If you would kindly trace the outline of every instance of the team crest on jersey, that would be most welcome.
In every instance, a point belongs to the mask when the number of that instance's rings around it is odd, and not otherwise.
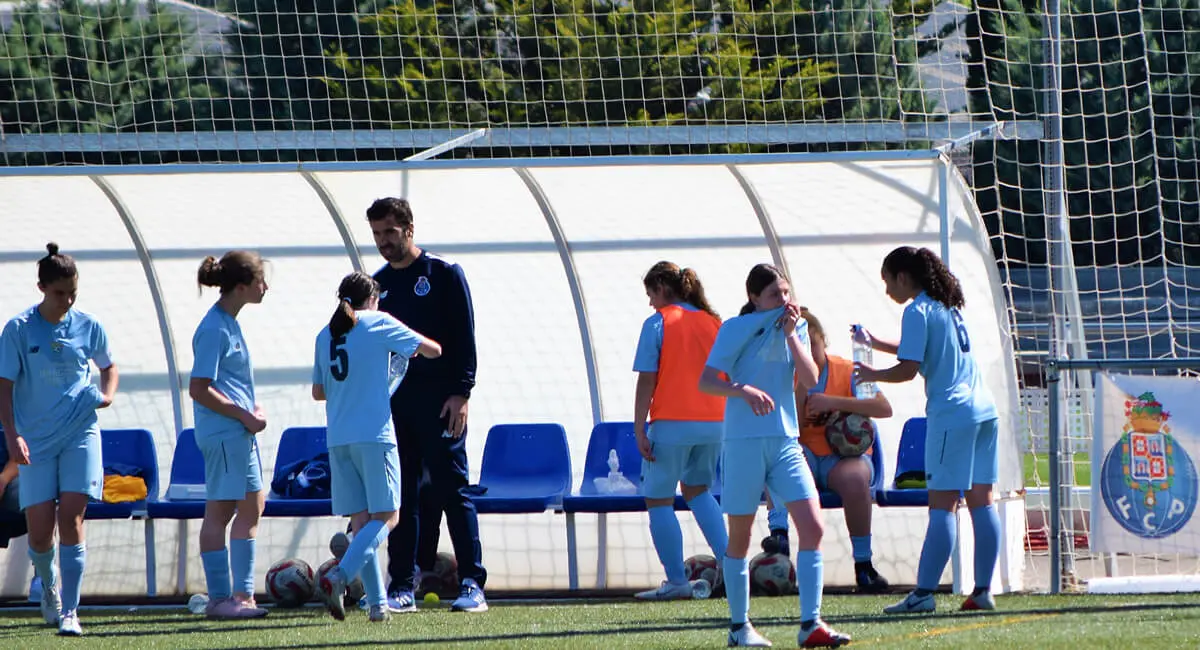
[[[61,341],[55,341],[51,343],[51,348],[52,352],[57,353],[61,353],[64,347],[64,343]]]
[[[29,352],[31,354],[37,354],[40,350],[40,346],[34,346],[30,347]]]
[[[414,287],[414,293],[418,296],[425,296],[431,291],[431,284],[426,276],[420,276],[417,281]]]
[[[1100,484],[1103,501],[1118,524],[1134,535],[1148,539],[1163,538],[1178,532],[1194,514],[1200,489],[1195,464],[1171,433],[1168,414],[1150,391],[1125,402],[1126,423],[1121,438],[1110,450],[1103,461]]]

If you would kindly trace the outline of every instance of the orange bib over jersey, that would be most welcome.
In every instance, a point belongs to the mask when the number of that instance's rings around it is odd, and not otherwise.
[[[679,305],[671,305],[658,310],[663,320],[662,339],[656,384],[650,408],[650,420],[705,421],[720,421],[724,419],[725,401],[723,397],[703,393],[698,389],[699,380],[721,324],[719,319],[704,311],[686,309]]]
[[[833,396],[844,397],[853,397],[852,386],[853,368],[853,362],[847,359],[827,354],[826,381],[823,393]],[[811,426],[806,424],[802,428],[800,434],[800,442],[816,456],[826,456],[834,454],[826,439],[826,427],[822,425],[815,425]],[[872,453],[872,449],[868,449],[867,454]],[[805,413],[805,422],[808,420]]]

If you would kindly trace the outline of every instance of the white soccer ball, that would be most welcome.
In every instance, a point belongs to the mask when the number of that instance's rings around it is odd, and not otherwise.
[[[299,607],[312,598],[314,591],[314,575],[310,566],[301,559],[292,558],[280,561],[271,566],[266,575],[266,589],[273,601],[280,607]]]
[[[796,587],[796,578],[795,569],[789,557],[781,554],[775,554],[761,553],[752,560],[749,566],[750,580],[752,591],[769,596],[778,596],[793,593]]]

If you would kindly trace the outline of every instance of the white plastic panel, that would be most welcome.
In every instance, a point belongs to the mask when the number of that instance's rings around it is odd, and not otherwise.
[[[486,433],[494,424],[524,422],[556,422],[566,426],[573,451],[581,438],[585,442],[592,426],[588,387],[580,331],[570,291],[557,247],[539,207],[519,176],[510,169],[419,171],[408,175],[408,196],[414,215],[414,238],[418,246],[462,266],[471,290],[475,313],[478,388],[471,395],[468,446],[473,477],[477,477]],[[378,253],[364,212],[376,198],[400,195],[403,181],[400,173],[323,173],[318,175],[344,214],[370,273],[385,263]],[[581,451],[573,468],[581,471]]]
[[[532,171],[551,201],[569,243],[584,292],[596,354],[605,420],[631,420],[636,376],[631,367],[642,322],[653,314],[641,279],[653,264],[663,259],[697,270],[710,302],[724,319],[735,315],[746,300],[744,277],[754,264],[772,261],[763,231],[746,196],[730,171],[721,166],[646,167],[594,167],[581,174],[579,169],[537,169]]]
[[[309,390],[315,335],[327,322],[337,304],[336,289],[341,277],[353,268],[334,223],[307,183],[297,174],[230,175],[226,174],[111,177],[112,185],[135,216],[159,275],[176,343],[176,352],[185,392],[192,364],[191,341],[196,325],[220,295],[216,288],[206,288],[201,295],[196,282],[197,269],[205,255],[222,256],[226,251],[242,248],[259,251],[267,262],[268,292],[262,305],[247,305],[239,316],[254,362],[257,398],[267,414],[268,428],[260,437],[266,477],[270,477],[279,434],[286,428],[323,422],[323,407],[312,400]],[[185,397],[184,425],[192,423],[191,401]]]
[[[567,426],[577,487],[592,421],[590,390],[575,301],[546,217],[517,172],[501,168],[421,170],[404,177],[398,172],[322,172],[318,175],[346,222],[370,272],[381,266],[364,213],[374,199],[406,192],[414,207],[417,244],[461,264],[473,289],[479,354],[479,385],[471,401],[470,461],[476,477],[487,429],[497,423],[551,421]],[[262,445],[269,474],[279,433],[285,426],[321,424],[324,414],[308,393],[313,336],[329,319],[338,280],[352,268],[341,234],[317,195],[300,174],[245,174],[108,176],[143,233],[161,281],[185,387],[193,328],[216,297],[214,289],[198,295],[194,275],[202,257],[240,247],[260,250],[268,260],[269,291],[264,305],[248,307],[240,318],[252,346],[259,389],[270,423]],[[651,314],[640,279],[661,258],[698,269],[714,307],[728,318],[744,304],[744,275],[753,264],[773,261],[764,231],[743,189],[724,165],[533,168],[566,237],[590,320],[605,420],[629,420],[635,379],[630,366],[641,322]],[[783,248],[800,300],[825,321],[833,353],[849,355],[848,326],[858,320],[881,333],[898,334],[900,307],[885,297],[878,275],[882,256],[899,244],[939,247],[936,162],[745,164],[739,168],[760,196]],[[126,229],[94,182],[82,177],[0,179],[0,305],[5,318],[37,301],[33,264],[50,238],[80,259],[80,307],[98,315],[108,328],[126,380],[117,404],[103,415],[104,426],[143,426],[156,432],[164,486],[169,472],[174,436],[166,359],[149,290]],[[951,263],[968,293],[967,317],[991,387],[1003,409],[1012,402],[1011,357],[998,346],[1002,340],[984,232],[956,177],[950,196],[956,226]],[[483,550],[494,588],[566,587],[564,518],[548,515],[482,517]],[[133,593],[141,591],[141,527],[127,522],[90,522],[88,584]],[[643,588],[662,579],[642,514],[609,516],[609,584]],[[893,582],[912,582],[926,520],[922,509],[876,510],[876,562]],[[260,530],[259,574],[282,557],[300,557],[315,565],[326,559],[325,539],[343,524],[338,518],[266,521]],[[882,425],[890,477],[901,422],[924,411],[921,382],[886,388],[897,414]],[[851,583],[849,547],[840,510],[826,513],[826,574],[829,584]],[[158,525],[159,591],[174,589],[175,525]],[[579,516],[581,585],[595,585],[595,518]],[[29,580],[20,542],[4,558],[3,594],[22,594]],[[683,513],[686,554],[707,552],[689,516]],[[187,592],[204,589],[198,562],[190,560]],[[1020,463],[1014,452],[1001,460],[1007,476]],[[184,552],[195,557],[195,521]],[[191,424],[191,405],[185,396],[184,419]]]

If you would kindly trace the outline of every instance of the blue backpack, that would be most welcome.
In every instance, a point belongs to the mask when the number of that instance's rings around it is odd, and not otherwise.
[[[278,497],[296,499],[331,499],[331,471],[327,452],[308,460],[300,460],[283,467],[275,476],[271,484],[272,490]]]

